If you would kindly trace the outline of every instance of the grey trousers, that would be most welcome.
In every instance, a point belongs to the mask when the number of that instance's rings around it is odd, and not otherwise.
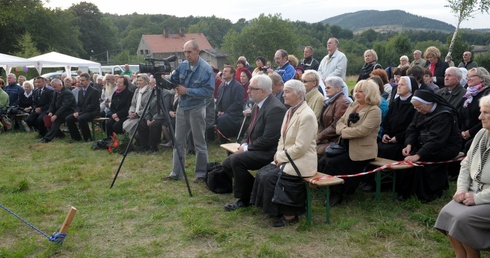
[[[183,110],[177,107],[175,131],[175,136],[176,142],[174,143],[173,156],[173,169],[169,176],[180,178],[181,180],[184,177],[181,164],[179,160],[179,155],[182,160],[182,164],[185,166],[186,151],[185,149],[187,145],[187,137],[192,131],[192,138],[194,143],[196,156],[195,174],[196,178],[203,178],[206,173],[206,168],[208,161],[207,143],[205,138],[206,124],[206,107],[204,104],[203,106],[189,110]]]

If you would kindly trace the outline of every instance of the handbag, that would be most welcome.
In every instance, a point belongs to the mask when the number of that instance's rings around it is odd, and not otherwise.
[[[293,176],[286,174],[283,172],[285,165],[281,166],[281,171],[279,172],[279,176],[274,189],[274,194],[272,200],[273,203],[289,206],[296,207],[304,207],[306,198],[306,190],[304,182],[302,177],[298,170],[298,169],[294,162],[289,155],[285,149],[286,155],[291,165],[292,165],[298,176]]]
[[[328,157],[335,157],[347,152],[347,149],[338,143],[333,142],[326,148],[325,149],[325,155]],[[340,143],[343,140],[339,140]]]

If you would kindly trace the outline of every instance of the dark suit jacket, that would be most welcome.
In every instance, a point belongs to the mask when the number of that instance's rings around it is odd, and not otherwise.
[[[216,112],[220,111],[228,114],[239,119],[243,118],[243,113],[242,113],[244,105],[244,90],[241,84],[233,78],[229,83],[229,85],[225,87],[225,81],[221,84],[218,91],[218,95],[216,105]]]
[[[248,151],[271,151],[275,153],[280,135],[280,131],[286,108],[277,98],[272,95],[269,95],[260,109],[257,115],[254,127],[248,129],[243,139],[244,143],[248,141],[250,135],[251,142],[248,146]],[[254,111],[256,104],[252,108]],[[252,122],[253,120],[253,111],[252,112]]]
[[[33,95],[33,102],[32,107],[33,105],[33,110],[36,108],[40,107],[42,111],[46,111],[49,109],[54,93],[55,92],[51,89],[46,88],[48,87],[44,87],[44,91],[43,89],[41,94],[41,89],[38,88],[34,90]]]
[[[88,85],[87,90],[85,96],[83,96],[83,90],[81,87],[78,93],[78,102],[76,107],[75,112],[78,112],[80,116],[81,115],[87,113],[91,113],[97,116],[99,115],[100,111],[99,100],[100,96],[99,91],[94,88]]]
[[[51,113],[56,116],[64,118],[74,112],[76,105],[76,103],[75,98],[73,94],[69,89],[65,88],[64,88],[59,92],[55,92],[54,95],[53,100],[47,113]]]

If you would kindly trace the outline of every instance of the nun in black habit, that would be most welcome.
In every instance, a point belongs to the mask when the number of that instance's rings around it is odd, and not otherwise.
[[[457,111],[443,98],[430,91],[420,89],[414,92],[411,102],[417,112],[415,114],[412,121],[406,130],[405,148],[401,151],[406,161],[415,162],[445,161],[455,158],[459,153],[461,142]],[[434,164],[430,165],[418,166],[411,170],[403,172],[396,178],[400,180],[398,191],[398,199],[405,199],[415,195],[421,202],[429,202],[441,196],[444,190],[448,189],[447,164]]]

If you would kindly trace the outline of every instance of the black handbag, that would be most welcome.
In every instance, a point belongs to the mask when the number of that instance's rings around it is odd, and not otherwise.
[[[335,157],[339,155],[347,152],[347,149],[343,146],[337,143],[333,142],[326,148],[325,149],[325,155],[328,157]],[[342,140],[339,140],[339,142],[342,142]]]
[[[283,173],[285,165],[282,166],[279,176],[274,189],[274,194],[272,200],[273,203],[289,206],[296,207],[304,207],[306,198],[306,191],[305,184],[301,175],[299,172],[297,167],[285,149],[286,156],[296,172],[298,176],[293,176]]]

